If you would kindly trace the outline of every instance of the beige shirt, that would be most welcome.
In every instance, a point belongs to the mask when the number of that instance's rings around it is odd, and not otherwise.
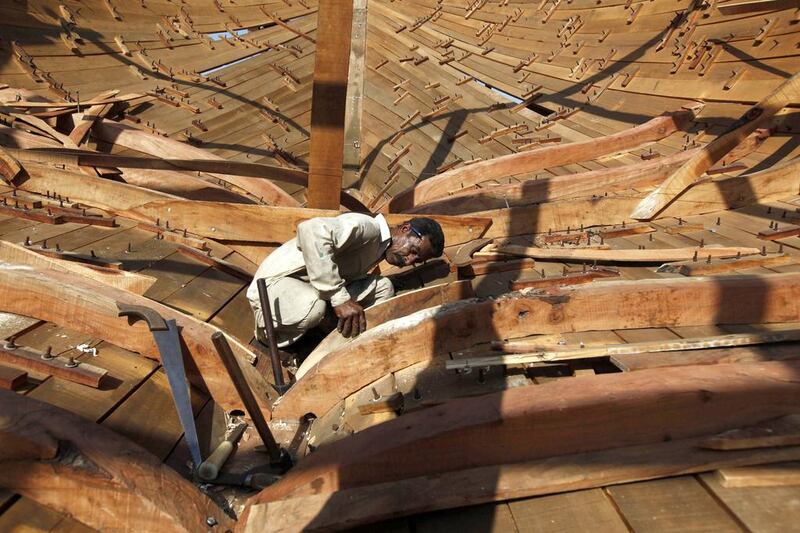
[[[357,213],[347,213],[334,217],[320,217],[304,221],[297,226],[297,236],[272,252],[260,265],[247,291],[247,296],[252,306],[260,308],[256,280],[264,278],[268,287],[283,277],[292,276],[300,277],[306,275],[310,284],[319,292],[321,299],[329,301],[336,307],[352,298],[344,286],[348,283],[365,277],[382,258],[391,240],[390,228],[382,215],[373,216]]]

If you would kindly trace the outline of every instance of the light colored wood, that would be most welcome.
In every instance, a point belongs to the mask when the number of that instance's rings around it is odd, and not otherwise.
[[[639,220],[649,220],[656,216],[659,212],[694,183],[711,167],[739,144],[756,129],[763,126],[779,111],[787,105],[797,100],[800,87],[800,73],[797,73],[780,84],[777,88],[749,110],[725,133],[707,145],[637,205],[630,217]]]
[[[17,160],[7,152],[7,150],[0,146],[0,176],[8,183],[12,183],[22,171],[22,168]]]
[[[582,224],[585,228],[631,221],[629,213],[645,195],[641,193],[626,192],[613,196],[597,198],[549,202],[535,206],[483,211],[471,214],[493,218],[492,226],[486,234],[486,238],[493,238],[576,228]],[[741,207],[752,204],[785,198],[796,193],[797,189],[796,175],[800,167],[800,159],[794,159],[783,163],[779,163],[765,170],[733,178],[725,178],[697,183],[668,206],[659,217],[685,217]]]
[[[777,446],[788,446],[800,444],[800,415],[788,415],[772,420],[765,421],[750,427],[730,430],[705,440],[700,444],[704,447],[717,450],[724,450],[758,448]]]
[[[699,482],[689,475],[674,478],[613,486],[606,489],[626,521],[634,531],[671,532],[676,530],[691,531],[726,532],[738,532],[742,530],[724,509],[720,507]]]
[[[23,246],[0,240],[0,259],[9,263],[26,265],[42,269],[50,269],[61,272],[71,272],[122,289],[141,295],[145,293],[156,281],[154,277],[132,272],[116,269],[91,266],[71,261],[61,260],[36,253]]]
[[[677,366],[742,362],[754,362],[774,360],[796,359],[800,358],[800,344],[794,343],[761,345],[747,347],[710,349],[701,351],[683,351],[652,354],[615,355],[611,357],[611,362],[623,371],[636,371],[644,369],[672,366]]]
[[[0,308],[5,311],[54,322],[108,341],[156,360],[159,353],[151,333],[142,322],[129,326],[126,319],[118,317],[118,304],[142,305],[153,309],[166,319],[173,318],[177,321],[187,354],[195,364],[187,366],[187,374],[190,380],[201,388],[207,388],[216,401],[227,409],[241,408],[241,402],[210,341],[210,337],[216,328],[152,300],[74,274],[2,264],[0,268]],[[237,340],[229,338],[229,342],[249,383],[265,412],[269,412],[270,394],[274,397],[266,380],[251,364],[257,356]]]
[[[724,488],[755,487],[800,486],[800,462],[786,462],[755,466],[718,469],[716,475]]]
[[[128,94],[119,97],[102,99],[91,100],[79,103],[77,102],[53,102],[31,101],[6,101],[0,102],[0,106],[22,109],[38,109],[61,108],[66,108],[73,109],[79,106],[89,106],[107,104],[112,104],[131,101],[146,98],[146,96],[139,94]]]
[[[98,530],[120,529],[127,531],[169,530],[192,532],[206,529],[206,518],[213,517],[222,528],[233,526],[233,521],[207,497],[152,455],[123,437],[90,421],[58,408],[10,392],[0,391],[0,431],[4,442],[12,448],[10,457],[8,447],[4,445],[0,484],[53,509],[63,512]]]
[[[478,397],[458,399],[405,415],[321,448],[306,458],[278,483],[262,491],[258,501],[270,501],[411,477],[430,475],[478,466],[485,466],[664,441],[666,435],[675,440],[714,433],[715,429],[741,426],[743,420],[760,421],[793,409],[800,384],[792,379],[800,364],[795,361],[665,368],[631,373],[602,374],[573,380],[558,380],[542,385],[519,387]],[[628,416],[618,417],[619,409],[624,409]]]
[[[80,146],[83,142],[86,136],[96,120],[105,116],[112,109],[113,104],[106,103],[93,105],[84,111],[76,120],[76,125],[70,133],[69,137],[76,145]],[[100,95],[96,98],[101,101],[116,96],[119,90],[111,90]]]
[[[733,271],[761,267],[781,266],[793,262],[794,258],[785,254],[751,255],[739,258],[723,258],[708,260],[710,254],[698,252],[697,260],[668,263],[658,268],[657,272],[679,273],[686,276],[719,274]]]
[[[760,252],[758,248],[736,247],[706,246],[702,248],[676,248],[633,250],[615,250],[568,248],[543,248],[508,245],[496,248],[498,252],[538,259],[578,261],[597,261],[614,263],[625,262],[641,263],[690,260],[696,255],[700,258],[709,256],[714,257],[731,257],[752,255]]]
[[[298,419],[311,411],[321,417],[340,400],[388,373],[425,361],[434,361],[437,355],[470,347],[481,342],[539,334],[579,331],[713,324],[794,321],[800,312],[800,301],[794,298],[800,291],[800,274],[784,274],[762,277],[687,278],[638,281],[615,281],[564,288],[545,295],[518,293],[490,301],[466,300],[424,310],[381,325],[362,334],[340,349],[330,353],[291,388],[275,407],[275,419]]]
[[[678,112],[654,118],[644,124],[604,138],[575,143],[545,147],[480,162],[464,167],[451,170],[418,183],[414,187],[394,196],[388,205],[389,212],[401,212],[412,207],[446,196],[451,191],[485,181],[534,171],[549,167],[584,161],[604,155],[631,149],[646,143],[664,138],[680,129],[692,118],[692,114],[687,112]]]
[[[434,285],[401,294],[366,309],[367,328],[373,328],[384,323],[426,308],[440,305],[445,303],[474,297],[474,292],[471,285],[468,281],[458,281],[440,285]],[[299,379],[327,355],[333,351],[349,343],[350,339],[343,337],[337,331],[333,331],[324,339],[315,348],[306,358],[298,369],[295,378]]]
[[[564,350],[533,351],[511,355],[490,356],[448,360],[445,365],[447,369],[455,369],[478,368],[498,365],[505,366],[509,365],[548,362],[623,355],[695,350],[724,347],[754,345],[768,343],[800,340],[800,330],[778,332],[733,334],[701,338],[689,338],[661,341],[651,341]],[[499,343],[498,348],[503,350],[505,346]]]
[[[693,447],[696,440],[687,439],[678,441],[557,457],[536,461],[470,469],[379,484],[268,502],[256,501],[246,510],[237,527],[237,532],[252,533],[264,531],[265,526],[275,531],[342,529],[396,517],[467,505],[593,488],[616,484],[704,471],[728,464],[754,464],[779,460],[792,460],[800,455],[800,450],[793,448],[770,450],[763,454],[745,450],[723,454]],[[784,506],[781,498],[778,505],[771,501],[776,510]],[[771,529],[777,533],[786,529]],[[764,516],[769,524],[769,513]]]

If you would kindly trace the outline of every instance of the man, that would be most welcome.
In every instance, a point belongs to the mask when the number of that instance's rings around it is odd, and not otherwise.
[[[364,308],[393,297],[394,289],[390,279],[369,273],[382,258],[394,266],[406,266],[442,255],[445,239],[437,221],[425,217],[413,218],[391,229],[382,215],[373,216],[357,213],[346,213],[336,217],[311,219],[298,224],[296,237],[272,252],[259,267],[247,293],[256,321],[256,336],[261,342],[267,343],[263,333],[264,322],[256,281],[263,277],[266,281],[278,346],[285,347],[299,340],[305,332],[321,323],[330,305],[338,320],[337,329],[345,337],[356,336],[367,329]]]

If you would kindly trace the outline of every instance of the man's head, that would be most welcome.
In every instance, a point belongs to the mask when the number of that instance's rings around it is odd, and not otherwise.
[[[404,222],[391,230],[392,241],[385,254],[386,261],[395,266],[404,266],[423,262],[429,259],[441,256],[444,248],[444,236],[440,225],[434,220],[424,217],[417,217]]]

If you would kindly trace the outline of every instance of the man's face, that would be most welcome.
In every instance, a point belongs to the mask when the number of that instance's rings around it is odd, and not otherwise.
[[[421,263],[433,257],[433,251],[427,235],[421,238],[407,222],[398,228],[392,235],[392,244],[386,249],[385,256],[386,261],[395,266],[402,267],[417,263]]]

